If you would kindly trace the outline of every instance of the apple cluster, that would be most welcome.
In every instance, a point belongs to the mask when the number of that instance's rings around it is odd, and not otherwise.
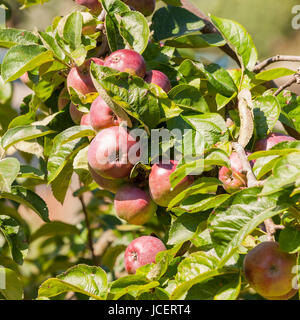
[[[114,205],[116,215],[130,224],[143,225],[153,218],[158,206],[167,207],[170,201],[178,194],[194,182],[192,177],[186,177],[173,189],[170,183],[170,176],[175,170],[178,164],[174,159],[169,164],[157,163],[152,166],[146,187],[135,184],[130,177],[134,165],[139,161],[140,143],[122,124],[122,120],[114,112],[100,95],[92,102],[89,113],[82,112],[71,102],[69,106],[69,112],[72,119],[75,124],[90,126],[97,132],[88,149],[88,160],[89,170],[93,179],[102,189],[107,190],[115,194]],[[58,101],[59,110],[64,109],[69,104],[71,90],[75,90],[80,95],[90,95],[97,92],[90,74],[90,66],[92,62],[96,64],[134,75],[142,78],[148,83],[152,83],[160,87],[167,93],[171,88],[171,83],[165,74],[157,70],[146,71],[146,64],[142,56],[133,50],[123,49],[112,53],[104,59],[96,58],[88,59],[83,65],[71,68],[67,78],[67,86],[60,93]],[[135,261],[134,267],[128,267],[130,263],[125,262],[128,272],[135,272],[136,266],[154,262],[156,253],[165,249],[164,245],[159,239],[151,237],[141,237],[130,245],[125,256]],[[130,253],[134,251],[137,242],[138,249],[147,251],[147,255],[140,260]]]

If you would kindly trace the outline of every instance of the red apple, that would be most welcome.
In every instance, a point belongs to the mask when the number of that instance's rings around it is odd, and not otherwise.
[[[194,177],[190,176],[185,177],[172,191],[170,180],[170,176],[176,169],[178,162],[174,160],[170,160],[170,164],[165,164],[159,163],[152,166],[151,172],[149,178],[149,182],[150,194],[155,203],[163,207],[168,207],[170,201],[187,188],[194,182]]]
[[[83,115],[80,122],[80,125],[85,126],[91,126],[91,124],[90,113],[87,113]]]
[[[60,93],[58,99],[58,110],[60,111],[64,109],[66,107],[70,100],[70,97],[68,91],[66,87],[64,87]]]
[[[101,96],[97,96],[99,97],[92,103],[90,111],[91,119],[91,124],[93,128],[97,131],[114,126],[118,126],[119,125],[121,121],[120,120],[113,111],[106,103]]]
[[[291,272],[296,263],[296,256],[281,251],[277,242],[269,241],[267,242],[262,242],[247,254],[244,260],[244,270],[246,278],[251,287],[257,291],[261,296],[275,299],[276,298],[285,298],[293,293],[293,279],[296,275]]]
[[[156,1],[154,0],[123,0],[127,5],[142,13],[143,15],[148,16],[152,15],[153,11],[154,12],[156,4]]]
[[[94,86],[90,73],[90,65],[92,61],[97,64],[99,65],[103,65],[103,60],[98,58],[92,58],[88,60],[81,66],[79,67],[73,67],[70,71],[67,78],[67,86],[70,93],[70,88],[74,89],[81,94],[84,95],[97,91]]]
[[[89,170],[94,181],[104,190],[110,191],[111,192],[115,194],[118,190],[124,183],[124,180],[120,179],[106,179],[99,175],[89,166]]]
[[[290,136],[279,133],[270,133],[267,138],[258,141],[255,146],[255,151],[266,151],[270,149],[280,142],[289,141],[295,141],[296,139]]]
[[[101,2],[100,4],[99,0],[75,0],[75,1],[77,4],[85,6],[90,9],[93,14],[100,14],[100,13],[102,9]]]
[[[82,117],[86,114],[78,110],[76,106],[72,103],[71,102],[69,109],[70,115],[72,119],[75,124],[80,124]]]
[[[144,77],[146,73],[146,64],[143,57],[140,54],[133,50],[126,49],[122,49],[114,52],[104,60],[104,66],[112,68],[117,70],[121,72],[125,72],[144,78]]]
[[[171,89],[171,84],[168,77],[163,73],[161,71],[155,70],[153,70],[146,73],[146,76],[144,80],[148,83],[152,83],[157,85],[163,89],[164,91],[168,93]]]
[[[109,179],[121,179],[129,176],[133,167],[139,160],[140,145],[124,128],[115,126],[100,131],[90,144],[88,152],[88,160],[91,167],[97,174]]]
[[[157,253],[167,250],[164,244],[160,239],[150,236],[142,236],[132,241],[127,248],[125,252],[124,260],[126,269],[129,274],[135,274],[137,269],[145,265],[149,264],[154,263]]]
[[[219,171],[219,179],[223,184],[224,189],[228,192],[231,193],[247,187],[247,179],[246,175],[243,171],[243,168],[242,163],[237,153],[236,152],[232,152],[230,156],[230,168],[224,167],[222,167]],[[248,157],[251,153],[250,152],[246,152],[246,153]],[[253,162],[250,162],[251,165],[253,165]]]
[[[133,185],[127,184],[119,189],[117,193],[114,201],[114,205],[117,216],[131,224],[138,225],[142,225],[149,221],[156,211],[157,205],[153,202],[151,198],[147,192]]]

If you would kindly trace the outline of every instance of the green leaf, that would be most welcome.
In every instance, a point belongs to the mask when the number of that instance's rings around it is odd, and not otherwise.
[[[70,160],[74,161],[73,160],[77,153],[86,146],[90,143],[86,137],[95,133],[91,129],[87,129],[87,127],[76,126],[67,129],[55,137],[53,141],[53,146],[49,158],[47,167],[49,172],[48,179],[48,183],[53,182],[58,176]]]
[[[281,111],[281,109],[276,97],[270,95],[266,96],[261,96],[256,98],[253,102],[253,109],[256,132],[258,139],[265,138],[267,132],[272,130],[279,118]]]
[[[236,252],[247,235],[251,234],[255,228],[265,220],[283,212],[297,201],[296,197],[290,198],[290,190],[263,197],[259,195],[261,190],[260,188],[248,188],[232,195],[228,200],[223,203],[213,211],[209,219],[209,227],[212,231],[211,236],[217,254],[222,258],[224,263]]]
[[[159,286],[159,282],[155,281],[150,281],[143,275],[131,275],[129,276],[125,276],[111,283],[110,292],[113,296],[113,300],[117,300],[126,294],[129,294],[135,296],[135,297],[145,292],[147,292],[154,288]]]
[[[300,251],[300,234],[299,230],[296,229],[291,227],[285,227],[280,233],[279,238],[279,242],[280,248],[284,251],[289,253],[292,254],[296,253]]]
[[[14,181],[18,175],[18,174],[20,170],[20,164],[18,160],[14,158],[7,158],[5,159],[0,161],[0,191],[9,192],[11,191],[11,186]]]
[[[10,147],[22,141],[32,140],[36,138],[48,135],[55,132],[55,131],[51,130],[47,127],[38,125],[28,125],[24,126],[20,126],[9,129],[3,136],[1,139],[1,143],[2,147],[6,150]]]
[[[81,42],[82,29],[83,25],[83,18],[80,12],[76,11],[75,11],[68,16],[65,22],[63,32],[63,36],[64,40],[68,43],[73,51],[80,46]]]
[[[251,71],[254,67],[257,61],[258,57],[257,51],[255,47],[254,43],[251,37],[242,25],[234,21],[226,19],[222,19],[217,17],[213,15],[210,15],[211,19],[214,24],[219,30],[225,39],[238,55],[241,62],[243,66]]]
[[[80,231],[73,225],[72,225],[58,221],[54,221],[43,225],[31,235],[30,239],[30,243],[41,237],[47,237],[64,236],[80,234]]]
[[[108,286],[106,273],[100,267],[96,267],[84,265],[78,265],[71,268],[64,273],[56,278],[52,278],[45,281],[40,287],[38,293],[38,297],[43,297],[50,298],[66,292],[77,292],[83,294],[92,298],[96,300],[104,300],[107,294]]]
[[[147,48],[150,32],[147,20],[141,13],[135,11],[132,11],[121,14],[120,28],[119,28],[121,36],[125,39],[126,43],[130,46],[130,48],[141,54]]]
[[[300,153],[292,153],[285,156],[278,160],[275,165],[273,169],[273,174],[269,177],[265,183],[261,194],[265,195],[272,194],[289,187],[294,184],[300,177]]]
[[[44,32],[39,32],[39,34],[41,38],[43,43],[47,49],[52,51],[54,56],[63,61],[64,60],[66,56],[63,50],[61,49],[56,40],[51,34]]]
[[[154,32],[153,36],[155,41],[159,41],[167,39],[174,37],[177,37],[201,30],[205,26],[204,22],[195,15],[189,11],[181,7],[167,6],[168,7],[163,7],[156,11],[152,19],[152,27],[151,27]]]
[[[206,221],[208,217],[207,213],[195,214],[186,213],[176,218],[172,221],[168,236],[168,245],[174,245],[182,243],[186,241],[190,240],[206,228]]]
[[[0,267],[0,291],[1,295],[3,295],[6,300],[22,300],[23,298],[23,285],[21,281],[13,270],[6,268],[4,268]]]
[[[20,224],[15,218],[5,215],[0,215],[0,231],[4,236],[8,244],[13,260],[17,263],[21,265],[23,262],[24,257],[27,253],[28,247],[28,243],[23,228]]]
[[[1,192],[0,194],[0,198],[4,199],[8,199],[24,205],[28,207],[38,214],[43,221],[48,222],[49,222],[48,213],[48,209],[46,204],[43,199],[38,196],[37,194],[30,190],[24,188],[20,186],[13,186],[10,193],[6,192]]]
[[[0,29],[0,47],[10,48],[16,45],[27,45],[38,44],[39,42],[39,38],[35,35],[29,31],[10,28],[6,28],[8,29]]]
[[[6,82],[15,80],[22,76],[25,72],[30,71],[40,66],[45,63],[53,60],[52,52],[48,51],[43,47],[38,45],[18,45],[11,48],[6,54],[3,60],[1,73],[4,81]]]

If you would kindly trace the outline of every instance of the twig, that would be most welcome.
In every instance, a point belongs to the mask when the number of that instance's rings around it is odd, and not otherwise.
[[[246,174],[247,180],[247,184],[249,188],[254,187],[261,186],[263,185],[263,181],[257,181],[257,180],[254,174],[251,166],[248,160],[246,153],[244,149],[239,143],[235,142],[233,142],[232,145],[233,147],[237,153],[242,163],[243,170]]]
[[[220,34],[220,33],[207,16],[193,4],[188,0],[181,0],[182,6],[184,8],[192,13],[201,19],[205,24],[204,28],[200,31],[204,34],[208,34],[215,33]],[[239,59],[234,51],[234,50],[227,44],[219,48],[228,55],[240,66],[241,66],[240,60]]]
[[[278,96],[283,90],[289,87],[294,84],[300,84],[300,73],[299,71],[291,77],[292,78],[288,80],[288,81],[278,88],[278,89],[274,94],[274,96]]]
[[[300,56],[295,56],[281,55],[277,55],[273,57],[271,57],[257,64],[254,69],[253,72],[258,73],[263,69],[269,65],[273,63],[280,62],[280,61],[295,62],[300,62]]]
[[[93,244],[92,231],[90,225],[88,214],[84,200],[82,196],[82,194],[79,198],[79,199],[81,203],[83,212],[85,217],[85,221],[88,232],[88,243],[91,253],[93,262],[96,266],[97,259],[96,261],[96,256],[95,256]]]
[[[269,219],[268,219],[264,221],[265,227],[267,234],[269,242],[270,241],[274,241],[274,234],[275,234],[277,230],[281,230],[284,229],[284,226],[280,225],[276,225],[270,217]]]
[[[240,133],[238,142],[244,149],[249,142],[253,134],[254,130],[254,122],[253,109],[252,98],[250,90],[244,89],[239,93],[238,98],[238,106],[241,125],[240,126]]]

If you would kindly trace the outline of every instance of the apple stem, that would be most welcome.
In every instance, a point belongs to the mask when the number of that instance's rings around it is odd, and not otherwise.
[[[274,234],[275,234],[277,230],[281,230],[284,229],[284,226],[280,225],[276,225],[271,218],[268,219],[264,221],[264,222],[269,241],[275,241]]]

